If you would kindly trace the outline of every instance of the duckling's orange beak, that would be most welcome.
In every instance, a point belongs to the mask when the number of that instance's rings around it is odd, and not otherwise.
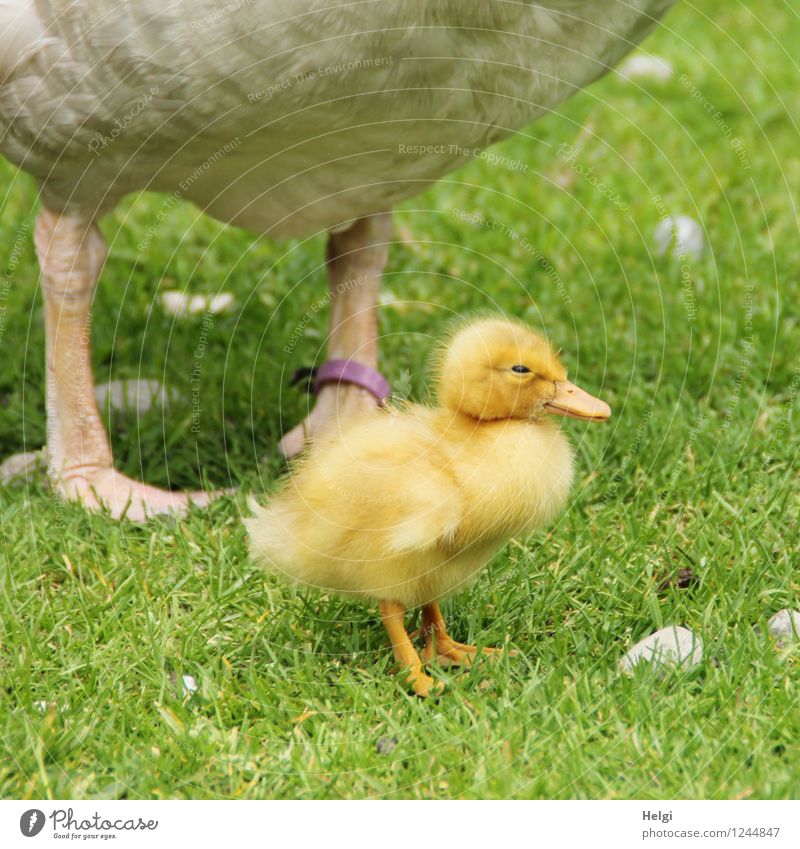
[[[556,381],[556,395],[545,406],[545,411],[552,414],[594,421],[602,421],[608,419],[611,414],[611,409],[604,401],[591,395],[569,381]]]

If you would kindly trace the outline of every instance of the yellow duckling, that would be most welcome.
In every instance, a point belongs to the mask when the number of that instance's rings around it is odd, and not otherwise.
[[[434,687],[434,680],[423,672],[423,664],[437,658],[442,662],[467,665],[476,656],[477,648],[455,642],[447,633],[438,600],[468,586],[486,562],[515,535],[524,535],[551,521],[565,505],[573,478],[571,446],[549,413],[598,421],[609,418],[609,406],[566,380],[567,372],[548,342],[523,324],[496,317],[467,324],[452,337],[435,362],[439,407],[412,406],[387,411],[363,420],[308,450],[294,466],[281,491],[247,523],[253,554],[269,568],[306,586],[377,600],[395,654],[416,694],[426,697]],[[407,607],[421,607],[425,647],[420,658],[405,629],[404,614]]]

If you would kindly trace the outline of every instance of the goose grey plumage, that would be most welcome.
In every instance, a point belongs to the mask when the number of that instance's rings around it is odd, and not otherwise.
[[[113,472],[109,445],[92,398],[90,350],[77,342],[106,251],[95,222],[129,192],[146,189],[169,192],[193,202],[217,218],[276,238],[331,230],[328,259],[332,290],[330,355],[376,366],[374,303],[390,237],[390,209],[464,163],[463,149],[482,149],[548,112],[605,72],[644,37],[671,4],[671,0],[554,0],[542,3],[501,0],[284,0],[197,0],[0,0],[0,152],[39,181],[43,206],[35,236],[45,296],[48,345],[48,446],[51,476],[64,495],[138,518],[160,510],[181,509],[189,498],[203,502],[208,496],[159,492]],[[283,440],[287,454],[300,449],[305,432],[318,430],[334,415],[366,409],[375,401],[358,386],[325,386],[310,420]],[[76,368],[86,379],[66,381],[66,372]]]

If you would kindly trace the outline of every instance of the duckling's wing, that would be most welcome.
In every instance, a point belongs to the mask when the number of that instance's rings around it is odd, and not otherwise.
[[[462,518],[463,508],[459,490],[438,468],[431,468],[428,475],[421,475],[422,469],[418,470],[405,481],[404,486],[393,489],[397,507],[391,517],[392,521],[387,534],[387,547],[391,553],[398,553],[448,547],[455,537]]]
[[[339,553],[356,558],[371,559],[372,555],[385,556],[447,545],[455,536],[463,514],[462,495],[447,455],[422,423],[405,419],[391,424],[378,420],[370,426],[355,429],[339,443],[310,456],[299,489],[307,509],[315,515],[317,528],[330,540],[334,535]]]

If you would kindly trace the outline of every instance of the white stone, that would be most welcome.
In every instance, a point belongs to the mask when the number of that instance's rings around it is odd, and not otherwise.
[[[11,455],[0,464],[0,484],[7,485],[17,481],[27,480],[30,475],[39,469],[46,467],[46,459],[43,451],[41,452],[28,452]]]
[[[767,627],[770,635],[781,645],[785,642],[790,642],[800,640],[800,612],[786,609],[782,609],[775,614],[769,619]]]
[[[684,215],[680,215],[673,217],[666,217],[657,226],[654,233],[654,240],[658,254],[663,256],[671,249],[673,255],[677,258],[686,257],[692,259],[699,259],[704,253],[706,244],[702,227],[695,219]]]
[[[187,312],[187,307],[189,296],[185,293],[173,290],[169,290],[161,293],[161,301],[162,307],[167,314],[176,316],[183,315]]]
[[[630,56],[619,65],[618,70],[619,77],[629,81],[636,80],[652,80],[664,82],[670,79],[673,75],[674,71],[670,62],[663,58],[655,55],[635,54]]]
[[[168,290],[161,293],[161,299],[162,307],[167,314],[179,317],[209,313],[215,315],[230,312],[235,308],[236,300],[232,293],[223,292],[213,296],[200,294],[193,295],[176,290]]]
[[[184,696],[190,696],[196,693],[198,689],[198,686],[194,677],[190,675],[183,675],[182,677]]]
[[[620,664],[624,670],[629,671],[640,662],[651,662],[659,667],[683,665],[687,668],[700,664],[703,654],[702,641],[686,628],[680,626],[670,625],[659,630],[638,642],[621,659]]]
[[[108,402],[113,410],[123,412],[135,412],[140,415],[144,414],[156,405],[164,407],[168,404],[167,391],[159,381],[152,379],[142,380],[115,380],[97,385],[95,389],[95,397],[102,412]]]
[[[398,739],[395,735],[390,737],[381,737],[376,742],[376,750],[378,754],[391,754],[397,747],[398,743]]]
[[[209,300],[207,311],[213,314],[220,314],[233,311],[235,304],[235,296],[231,293],[227,293],[223,292],[216,295]]]
[[[402,309],[402,302],[399,301],[397,297],[391,290],[385,288],[380,291],[378,298],[378,302],[382,306],[398,308]]]

